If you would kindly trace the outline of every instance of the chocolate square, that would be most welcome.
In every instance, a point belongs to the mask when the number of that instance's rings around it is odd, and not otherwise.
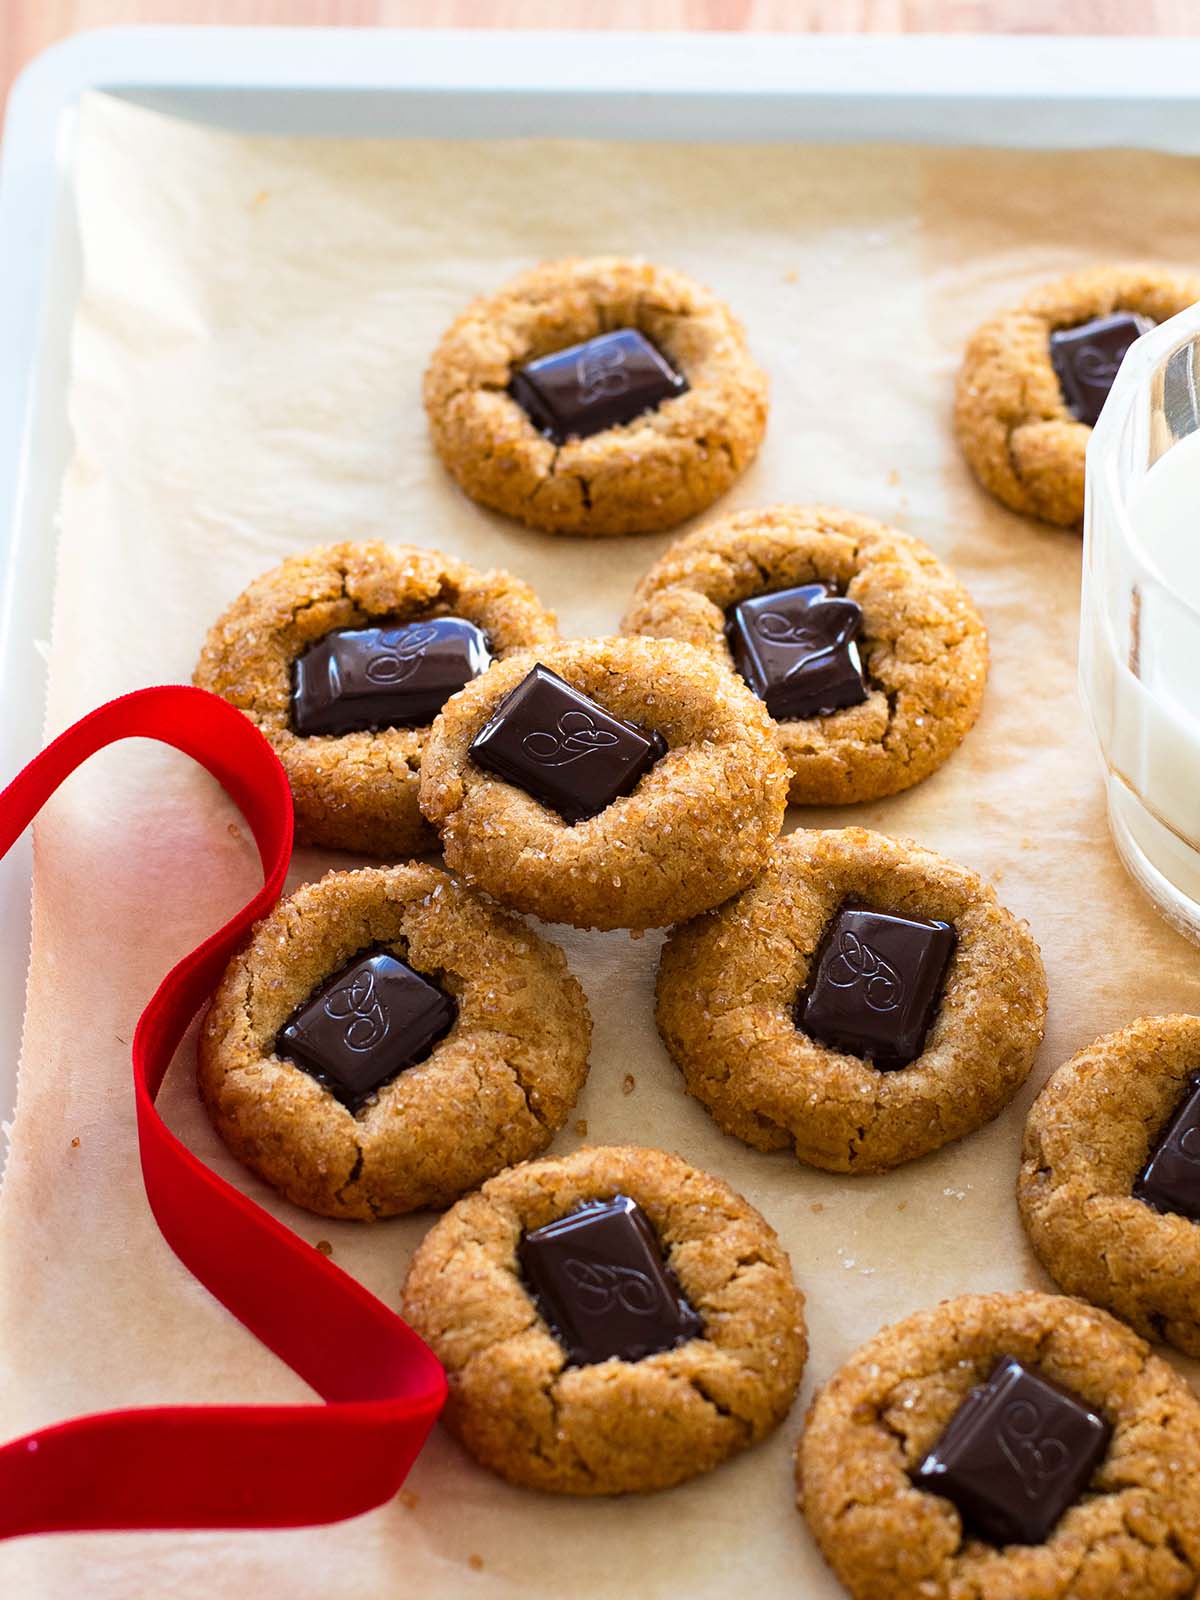
[[[456,1021],[457,1004],[451,996],[403,962],[386,953],[378,952],[357,958],[323,984],[294,1013],[278,1032],[275,1052],[310,1073],[352,1111],[358,1110],[380,1086],[425,1058]]]
[[[1194,1072],[1188,1078],[1188,1090],[1156,1144],[1150,1158],[1133,1185],[1133,1196],[1160,1211],[1179,1214],[1194,1221],[1200,1221],[1200,1072]]]
[[[942,1436],[912,1475],[915,1485],[952,1501],[972,1531],[995,1544],[1038,1544],[1044,1541],[1067,1508],[1085,1489],[1109,1444],[1111,1426],[1070,1392],[1030,1371],[1013,1357],[1003,1357],[984,1385],[972,1391],[954,1414]]]
[[[583,438],[624,423],[688,390],[686,380],[638,330],[627,328],[607,333],[530,362],[513,376],[509,392],[539,430],[560,446],[573,437]]]
[[[1155,326],[1152,319],[1136,313],[1119,312],[1051,333],[1049,342],[1051,360],[1067,405],[1078,420],[1094,427],[1122,361],[1132,342]]]
[[[404,624],[334,630],[313,643],[294,663],[291,715],[293,730],[300,736],[347,733],[366,729],[429,724],[449,697],[492,664],[487,638],[475,624],[453,616]]]
[[[868,695],[856,640],[861,629],[862,613],[856,602],[836,595],[830,585],[815,583],[750,598],[733,607],[728,620],[727,635],[735,667],[777,721],[822,715],[863,702]]]
[[[589,1202],[559,1219],[524,1235],[517,1250],[523,1277],[555,1337],[567,1351],[570,1364],[580,1367],[614,1358],[633,1362],[702,1335],[702,1321],[687,1301],[664,1260],[651,1223],[637,1203],[621,1194],[610,1200]]]
[[[835,1049],[869,1058],[878,1069],[892,1070],[908,1065],[921,1054],[940,996],[944,976],[956,944],[956,930],[946,922],[883,913],[848,904],[839,909],[827,927],[813,963],[808,983],[797,1004],[797,1025],[815,1039]]]
[[[469,748],[469,753],[480,766],[517,785],[542,803],[558,811],[567,822],[576,823],[601,813],[616,797],[627,794],[668,748],[662,736],[616,719],[540,663],[501,702]]]

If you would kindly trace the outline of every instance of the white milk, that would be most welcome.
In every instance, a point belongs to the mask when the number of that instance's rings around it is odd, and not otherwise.
[[[1083,675],[1093,719],[1109,773],[1108,794],[1114,837],[1127,866],[1172,920],[1194,937],[1200,936],[1200,433],[1194,433],[1171,447],[1132,488],[1127,510],[1135,547],[1132,558],[1118,549],[1116,539],[1086,577],[1082,645]]]

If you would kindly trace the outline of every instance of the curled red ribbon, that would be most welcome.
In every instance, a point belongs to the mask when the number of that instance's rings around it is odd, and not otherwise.
[[[246,906],[167,975],[141,1016],[131,1048],[140,1154],[147,1198],[163,1235],[190,1272],[324,1399],[325,1405],[153,1407],[94,1414],[56,1424],[0,1447],[0,1538],[45,1531],[288,1526],[334,1521],[366,1511],[390,1498],[403,1482],[445,1400],[445,1374],[433,1353],[399,1317],[353,1279],[202,1164],[164,1125],[153,1102],[180,1040],[253,922],[270,910],[281,893],[291,852],[293,821],[288,781],[271,747],[240,712],[209,692],[181,685],[143,689],[108,703],[73,725],[34,759],[0,796],[0,856],[6,852],[61,782],[93,753],[120,739],[145,736],[176,747],[207,768],[235,801],[252,830],[263,863],[264,885]]]

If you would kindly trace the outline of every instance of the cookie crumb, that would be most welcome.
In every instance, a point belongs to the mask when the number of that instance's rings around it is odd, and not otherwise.
[[[78,1149],[81,1143],[80,1138],[77,1136],[71,1139],[70,1144],[70,1148],[74,1149]]]
[[[799,275],[797,269],[791,269],[784,274],[784,281],[790,284],[794,284],[798,281]]]
[[[896,1208],[898,1212],[902,1212],[906,1209],[908,1202],[903,1200],[898,1203]]]
[[[269,199],[269,190],[264,189],[257,192],[252,202],[253,207],[261,206]]]
[[[230,837],[239,841],[243,838],[242,832],[236,823],[231,822],[227,824],[227,831]]]
[[[627,1096],[633,1093],[636,1081],[633,1074],[627,1073],[624,1077],[622,1083],[622,1091],[623,1095]]]
[[[825,1208],[824,1203],[818,1201],[811,1204],[810,1209],[813,1214],[822,1214]]]
[[[327,1239],[321,1239],[316,1242],[315,1246],[316,1250],[327,1257],[332,1256],[333,1252],[332,1244]]]
[[[576,1120],[574,1127],[574,1131],[578,1137],[586,1137],[588,1133],[588,1123],[586,1119],[581,1118]]]
[[[400,1503],[408,1510],[414,1510],[417,1506],[419,1502],[417,1494],[410,1490],[405,1488],[400,1490],[397,1497]]]
[[[474,1571],[482,1571],[484,1566],[483,1558],[476,1554],[471,1554],[468,1558],[468,1566]]]

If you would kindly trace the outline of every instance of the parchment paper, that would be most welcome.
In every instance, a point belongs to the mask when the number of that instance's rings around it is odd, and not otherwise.
[[[504,1597],[831,1596],[839,1592],[793,1508],[790,1456],[811,1388],[881,1324],[955,1292],[1046,1284],[1022,1237],[1012,1194],[1024,1111],[1048,1072],[1093,1036],[1150,1010],[1200,1009],[1197,953],[1160,921],[1123,874],[1105,832],[1099,773],[1075,691],[1079,541],[1004,513],[970,482],[948,425],[953,370],[972,325],[1039,278],[1098,259],[1152,255],[1193,267],[1200,256],[1195,162],[1128,153],[1044,156],[903,149],[277,141],[225,136],[95,98],[84,109],[77,176],[87,278],[76,331],[70,405],[77,446],[64,494],[48,717],[51,734],[105,698],[143,684],[188,678],[208,624],[245,583],[287,554],[318,541],[370,535],[417,542],[522,573],[558,610],[566,634],[612,631],[636,577],[668,543],[666,536],[588,543],[530,533],[477,509],[454,490],[431,453],[419,399],[420,372],[442,328],[468,298],[542,258],[609,251],[646,254],[691,272],[729,297],[773,380],[771,423],[762,457],[719,510],[789,499],[837,502],[909,529],[951,562],[983,606],[995,658],[983,720],[941,774],[893,801],[803,817],[818,827],[854,821],[918,839],[983,871],[1040,938],[1050,977],[1049,1032],[1029,1086],[990,1128],[882,1178],[831,1177],[743,1148],[687,1097],[653,1030],[651,996],[659,940],[553,930],[587,989],[597,1027],[590,1079],[577,1109],[590,1141],[656,1142],[729,1179],[780,1229],[807,1297],[812,1350],[801,1403],[770,1443],[688,1486],[651,1498],[579,1503],[514,1490],[477,1467],[439,1429],[398,1501],[351,1524],[300,1532],[91,1536],[24,1541],[0,1551],[0,1593],[46,1600],[259,1595],[374,1600],[383,1595]],[[0,1233],[0,1419],[4,1436],[77,1412],[126,1403],[297,1399],[308,1393],[178,1265],[151,1222],[137,1173],[127,1041],[159,976],[243,901],[258,878],[254,849],[211,782],[177,755],[138,745],[104,755],[71,781],[37,827],[33,963],[20,1092]],[[197,1106],[189,1045],[164,1090],[167,1117],[197,1151],[395,1305],[406,1260],[429,1219],[338,1226],[289,1208],[229,1161]],[[293,877],[315,877],[331,860],[303,853]],[[570,1123],[553,1149],[582,1142]]]

